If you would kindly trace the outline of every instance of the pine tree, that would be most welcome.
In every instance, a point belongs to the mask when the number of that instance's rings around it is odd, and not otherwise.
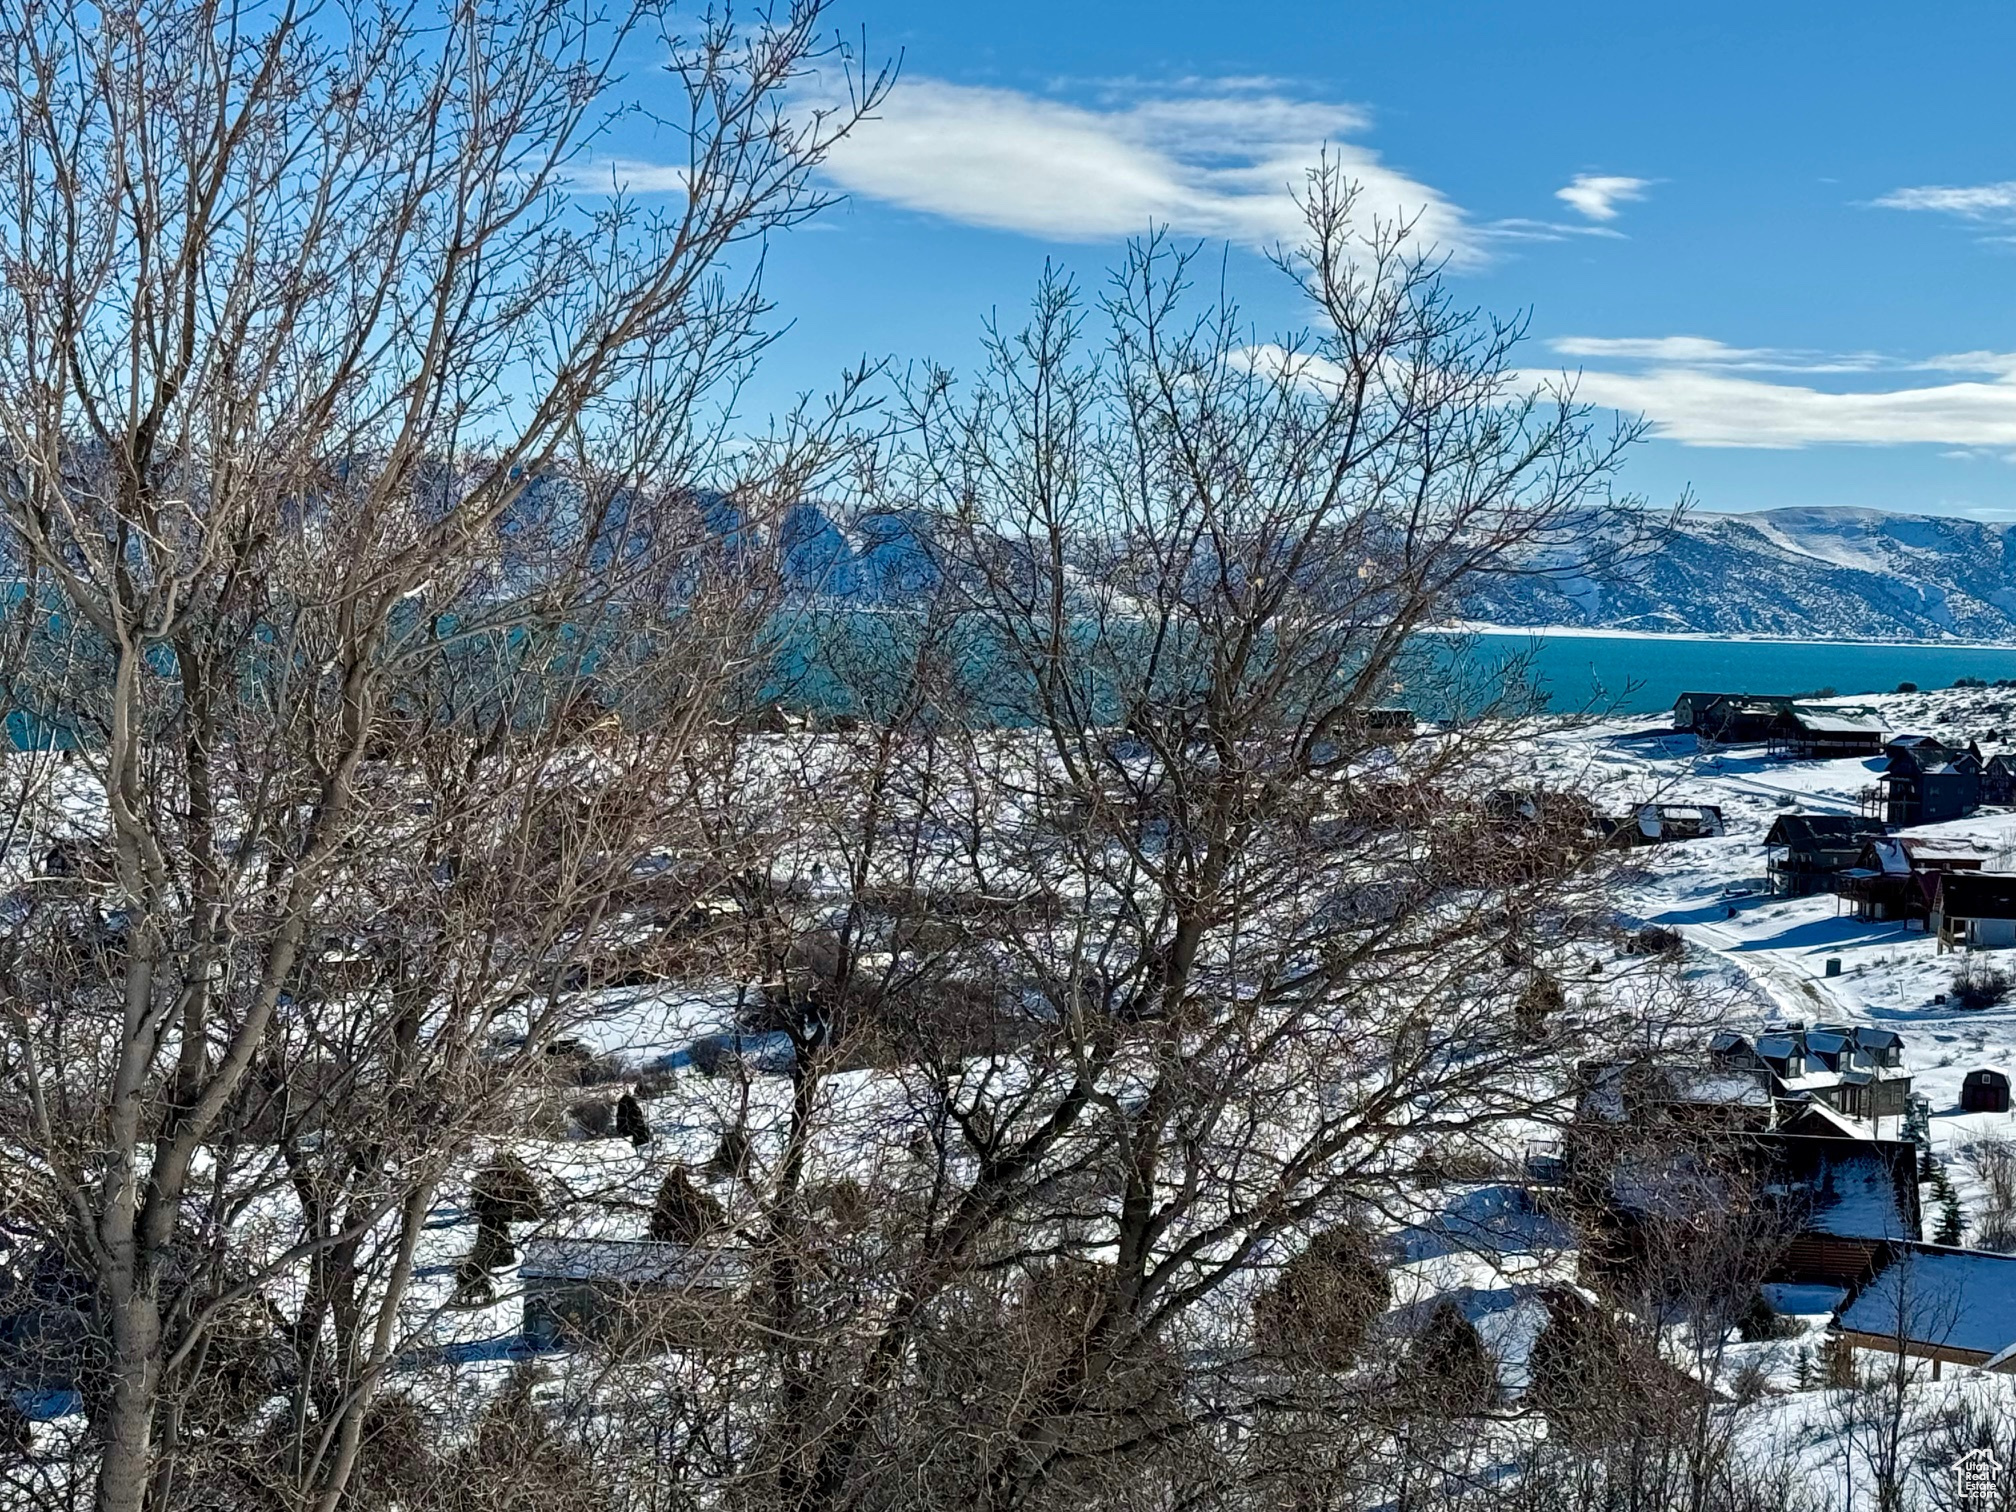
[[[660,1242],[695,1244],[725,1223],[725,1214],[718,1201],[692,1182],[683,1163],[673,1167],[661,1185],[649,1228],[650,1237]]]
[[[1946,1245],[1958,1245],[1962,1242],[1965,1223],[1958,1197],[1944,1161],[1934,1164],[1931,1180],[1934,1198],[1939,1202],[1940,1214],[1933,1238],[1935,1243]]]
[[[1965,1221],[1963,1217],[1957,1196],[1949,1191],[1949,1195],[1942,1200],[1940,1218],[1934,1237],[1934,1242],[1943,1245],[1959,1245],[1963,1242]]]

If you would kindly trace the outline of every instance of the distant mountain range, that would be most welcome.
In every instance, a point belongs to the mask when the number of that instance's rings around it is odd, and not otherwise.
[[[1696,514],[1685,519],[1657,547],[1618,570],[1594,573],[1566,553],[1535,565],[1540,571],[1491,579],[1457,608],[1456,618],[1509,627],[1555,626],[1816,639],[2016,641],[2016,526],[1846,507],[1785,509],[1746,514]],[[902,512],[871,514],[841,523],[811,503],[790,511],[781,543],[787,576],[798,589],[835,601],[899,602],[927,588],[935,575],[917,518]]]
[[[1619,574],[1591,575],[1567,559],[1547,564],[1548,572],[1496,579],[1463,606],[1464,619],[1508,626],[1554,625],[1648,631],[1738,634],[1807,639],[2016,640],[2016,526],[1846,507],[1784,509],[1737,515],[1697,514],[1688,518],[1656,549]]]

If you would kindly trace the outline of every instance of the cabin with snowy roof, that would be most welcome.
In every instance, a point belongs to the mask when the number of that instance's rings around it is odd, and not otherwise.
[[[1950,747],[1924,737],[1901,737],[1885,748],[1889,758],[1884,772],[1875,785],[1862,791],[1861,804],[1865,817],[1881,819],[1892,827],[1934,823],[1961,817],[1974,811],[1981,802],[1982,762],[1974,752]]]
[[[1912,1079],[1902,1062],[1903,1039],[1894,1031],[1875,1027],[1820,1023],[1811,1027],[1797,1024],[1768,1025],[1754,1037],[1731,1031],[1719,1032],[1709,1043],[1709,1060],[1726,1069],[1764,1074],[1778,1115],[1774,1124],[1780,1128],[1805,1105],[1818,1105],[1840,1118],[1870,1125],[1885,1117],[1901,1117],[1908,1111]]]
[[[1772,726],[1768,740],[1770,752],[1793,759],[1858,759],[1878,755],[1885,742],[1879,713],[1868,706],[1825,706],[1794,704],[1779,714]]]
[[[2016,1373],[2016,1256],[1912,1241],[1885,1246],[1869,1273],[1858,1281],[1831,1324],[1829,1334],[1847,1350],[1868,1350],[1933,1361],[1935,1379],[1943,1364],[1956,1364],[1997,1373]]]
[[[1727,830],[1719,806],[1645,803],[1622,817],[1601,819],[1600,825],[1609,844],[1619,847],[1655,845],[1723,836]]]
[[[1971,870],[1950,872],[1940,876],[1929,916],[1929,928],[1937,935],[1939,951],[2007,948],[2016,945],[2016,875]]]
[[[1842,874],[1853,868],[1867,840],[1882,833],[1880,824],[1858,816],[1825,814],[1784,814],[1777,817],[1765,839],[1769,891],[1778,896],[1804,896],[1833,890]]]
[[[1586,1234],[1582,1260],[1590,1278],[1625,1275],[1650,1256],[1662,1224],[1729,1203],[1745,1187],[1777,1214],[1782,1237],[1769,1280],[1847,1288],[1879,1265],[1886,1246],[1919,1234],[1918,1147],[1908,1141],[1867,1139],[1836,1128],[1814,1133],[1736,1133],[1720,1139],[1622,1147],[1599,1169],[1585,1156],[1575,1177],[1597,1220]]]
[[[2016,752],[1998,751],[1983,762],[1981,782],[1981,799],[1983,803],[2002,805],[2016,803]]]

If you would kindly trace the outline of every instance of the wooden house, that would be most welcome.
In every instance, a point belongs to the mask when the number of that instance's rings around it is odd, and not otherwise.
[[[1777,1265],[1777,1280],[1851,1287],[1880,1267],[1889,1246],[1919,1237],[1922,1221],[1917,1177],[1920,1153],[1913,1142],[1783,1134],[1759,1140],[1766,1190],[1784,1202],[1798,1225]]]
[[[1929,928],[1937,934],[1939,950],[2008,948],[2016,945],[2016,875],[1971,870],[1948,872],[1940,876],[1929,916]]]
[[[1773,1125],[1773,1101],[1769,1079],[1761,1067],[1716,1061],[1704,1066],[1669,1065],[1622,1060],[1586,1063],[1579,1067],[1578,1123],[1667,1128],[1686,1134],[1766,1133]]]
[[[1676,730],[1693,733],[1702,740],[1723,744],[1759,744],[1770,740],[1781,716],[1792,710],[1795,700],[1788,696],[1712,693],[1682,693],[1674,706],[1673,725]]]
[[[1872,821],[1855,816],[1822,814],[1783,814],[1776,819],[1765,840],[1770,892],[1783,896],[1802,896],[1834,890],[1840,875],[1854,866],[1866,842],[1882,830]]]
[[[1893,741],[1884,773],[1873,787],[1863,790],[1861,806],[1866,817],[1879,818],[1893,827],[1940,822],[1972,813],[1981,803],[1982,764],[1975,754],[1929,742],[1906,747]]]
[[[524,1294],[524,1334],[542,1348],[580,1341],[663,1348],[706,1336],[710,1321],[740,1293],[752,1269],[747,1251],[739,1246],[709,1243],[691,1245],[647,1240],[533,1238],[526,1241],[519,1271]]]
[[[1852,759],[1877,756],[1883,749],[1884,739],[1879,713],[1865,706],[1818,706],[1795,704],[1777,716],[1767,740],[1772,753],[1796,759]]]
[[[1867,1124],[1872,1134],[1882,1118],[1902,1118],[1908,1109],[1912,1079],[1902,1062],[1902,1037],[1892,1031],[1865,1025],[1770,1025],[1754,1037],[1724,1031],[1709,1042],[1709,1058],[1728,1070],[1760,1072],[1767,1075],[1780,1129],[1804,1105],[1821,1105],[1839,1117]]]
[[[1928,919],[1939,878],[1947,872],[1981,870],[1987,857],[1951,842],[1927,837],[1873,836],[1865,844],[1853,867],[1838,875],[1837,891],[1852,903],[1855,916],[1865,920],[1905,922]]]
[[[1998,805],[2016,803],[2016,752],[1998,751],[1983,762],[1981,782],[1981,802]]]
[[[1935,1380],[1942,1365],[1956,1364],[1997,1373],[2016,1373],[2016,1256],[1923,1243],[1914,1238],[1883,1247],[1869,1273],[1857,1281],[1830,1327],[1830,1335],[1846,1350],[1865,1350],[1933,1361]]]
[[[1775,1215],[1782,1242],[1769,1280],[1847,1288],[1878,1269],[1888,1246],[1918,1236],[1922,1220],[1917,1189],[1918,1148],[1908,1141],[1874,1141],[1833,1129],[1821,1134],[1739,1133],[1692,1142],[1623,1148],[1608,1167],[1592,1171],[1586,1152],[1575,1177],[1596,1218],[1582,1256],[1593,1274],[1624,1274],[1648,1255],[1662,1225],[1728,1201],[1743,1189]]]

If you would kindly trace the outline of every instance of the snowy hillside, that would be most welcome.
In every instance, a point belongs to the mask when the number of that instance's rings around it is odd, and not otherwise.
[[[1468,601],[1467,618],[1502,625],[1567,625],[1669,632],[1739,633],[1804,638],[2016,640],[2016,534],[2009,525],[1847,508],[1812,508],[1689,516],[1656,551],[1619,576],[1591,576],[1564,562],[1547,574],[1496,580]]]
[[[2016,993],[1996,1007],[1967,1010],[1948,998],[1963,957],[1941,952],[1922,924],[1859,920],[1832,893],[1785,899],[1766,894],[1764,837],[1778,815],[1789,813],[1855,814],[1860,792],[1875,782],[1883,760],[1792,761],[1768,758],[1761,746],[1698,751],[1691,735],[1641,734],[1610,725],[1545,742],[1538,759],[1543,776],[1587,790],[1605,812],[1620,812],[1637,801],[1720,805],[1728,826],[1724,837],[1649,848],[1615,899],[1625,919],[1674,929],[1687,941],[1694,981],[1721,994],[1733,1025],[1779,1018],[1871,1024],[1901,1033],[1916,1089],[1930,1097],[1935,1150],[1951,1154],[1985,1134],[2016,1134],[2016,1114],[1960,1114],[1959,1081],[1975,1066],[2016,1066]],[[1991,691],[1950,690],[1867,699],[1882,710],[1885,729],[1994,744],[2010,733],[2006,703]],[[2016,872],[2016,809],[1984,808],[1967,818],[1903,830],[1904,835],[1935,836],[1983,856],[1990,872]],[[1984,952],[1977,958],[2010,970],[2016,963],[2015,952]],[[1829,960],[1840,962],[1839,976],[1826,975]]]

